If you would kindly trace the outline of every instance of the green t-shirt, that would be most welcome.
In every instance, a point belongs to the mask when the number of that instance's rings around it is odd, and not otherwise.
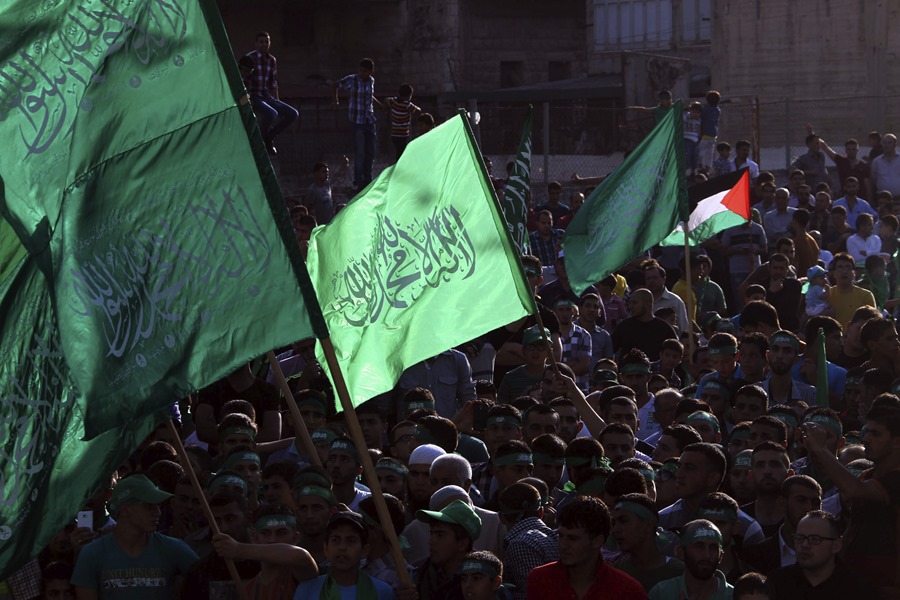
[[[113,533],[106,535],[84,547],[78,557],[71,581],[74,586],[96,590],[100,600],[168,600],[175,596],[174,581],[176,576],[185,574],[191,565],[199,559],[196,554],[184,541],[153,532],[149,537],[149,541],[137,558],[126,554],[115,540]]]

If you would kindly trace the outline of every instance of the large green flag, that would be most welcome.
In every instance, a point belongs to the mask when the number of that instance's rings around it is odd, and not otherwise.
[[[607,177],[588,198],[567,228],[563,243],[567,272],[572,288],[579,293],[658,243],[671,233],[680,220],[687,221],[689,214],[684,166],[682,106],[680,101],[675,104],[650,133],[616,170]]]
[[[534,312],[534,300],[485,169],[465,120],[459,115],[423,136],[413,140],[395,165],[387,169],[327,225],[313,230],[307,264],[354,406],[392,388],[405,368]]]
[[[505,188],[501,204],[508,228],[519,251],[524,254],[527,250],[528,241],[527,220],[528,203],[530,195],[530,182],[532,143],[532,117],[533,107],[529,104],[521,140],[515,160]]]
[[[50,283],[48,290],[59,328],[59,339],[84,405],[86,435],[90,437],[153,411],[223,376],[255,356],[313,334],[298,282],[304,274],[289,222],[249,104],[240,100],[245,94],[213,0],[140,0],[133,2],[67,0],[44,2],[6,1],[0,22],[0,95],[4,113],[0,125],[0,173],[6,186],[0,207]]]
[[[7,222],[0,218],[0,410],[0,522],[0,582],[41,550],[55,533],[73,520],[87,498],[108,483],[110,476],[152,431],[158,420],[152,416],[135,420],[125,428],[106,432],[90,441],[83,441],[82,411],[71,372],[60,347],[59,332],[50,301],[50,290],[34,259],[18,243]]]

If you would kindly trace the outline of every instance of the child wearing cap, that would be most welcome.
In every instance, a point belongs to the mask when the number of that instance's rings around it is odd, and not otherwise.
[[[807,275],[809,286],[806,295],[806,315],[811,316],[830,313],[830,307],[828,303],[828,298],[830,287],[827,278],[827,272],[821,266],[813,266],[808,270]]]
[[[299,584],[294,595],[295,600],[304,600],[322,598],[333,600],[349,598],[392,600],[396,597],[393,590],[387,583],[369,576],[361,570],[360,563],[369,550],[368,531],[361,516],[357,513],[348,511],[340,511],[331,515],[326,528],[325,553],[331,565],[329,574],[319,576]]]

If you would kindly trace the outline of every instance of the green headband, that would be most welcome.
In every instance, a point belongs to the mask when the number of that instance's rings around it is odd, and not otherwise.
[[[631,362],[620,366],[619,370],[619,374],[634,374],[632,373],[649,374],[650,372],[650,365],[640,362]]]
[[[683,547],[699,541],[715,540],[721,548],[723,544],[721,533],[716,529],[704,526],[701,526],[694,529],[689,532],[680,534],[680,545]]]
[[[532,465],[534,464],[532,454],[524,452],[517,452],[515,453],[508,454],[495,458],[493,462],[494,466],[503,466],[525,464]]]
[[[703,421],[709,423],[714,429],[717,434],[720,430],[720,426],[714,417],[708,413],[702,411],[698,411],[691,414],[687,419],[688,424],[694,421]]]
[[[800,345],[798,339],[791,335],[784,333],[775,333],[769,340],[769,346],[778,345],[786,345],[790,346],[799,352]]]
[[[708,352],[709,356],[719,356],[730,355],[732,356],[737,354],[738,350],[737,346],[733,345],[726,345],[728,346],[714,347],[708,347]]]
[[[259,466],[261,462],[259,455],[253,451],[237,451],[230,454],[223,463],[222,469],[231,469],[236,464],[240,462],[252,462]]]
[[[467,559],[463,561],[459,571],[463,574],[483,574],[491,578],[499,577],[499,574],[493,564],[486,561],[475,559]]]
[[[488,417],[486,423],[487,427],[494,425],[510,424],[517,428],[522,428],[522,423],[519,418],[512,415],[493,415]]]
[[[733,523],[738,520],[738,514],[733,508],[722,508],[701,508],[698,513],[698,518],[710,520],[717,519],[723,519]]]
[[[406,412],[410,413],[416,410],[422,409],[425,410],[435,410],[436,407],[435,402],[431,401],[421,400],[416,400],[407,404],[406,408]]]
[[[232,485],[240,487],[246,496],[248,489],[248,484],[244,479],[238,476],[228,474],[230,475],[213,476],[208,485],[208,490],[211,494],[216,489],[224,485]]]
[[[304,485],[295,488],[294,493],[296,497],[309,496],[315,496],[320,497],[326,500],[331,504],[335,504],[334,497],[332,491],[324,487],[313,485],[304,484]]]
[[[329,455],[333,453],[342,453],[350,456],[360,463],[360,459],[357,450],[353,444],[345,440],[338,439],[333,441],[329,449]]]
[[[273,514],[260,517],[255,523],[254,528],[258,531],[267,528],[273,528],[285,526],[297,531],[297,523],[296,519],[293,515],[281,514]]]
[[[822,414],[819,414],[808,417],[805,421],[806,422],[818,423],[831,429],[835,432],[838,437],[842,437],[843,433],[841,425],[832,417]]]
[[[310,406],[315,409],[323,415],[325,415],[326,410],[324,401],[318,397],[310,395],[307,395],[297,401],[297,407]]]
[[[730,400],[732,395],[731,390],[726,386],[714,380],[711,380],[704,384],[703,391],[717,391],[723,395],[726,400]]]
[[[752,454],[744,454],[741,452],[736,455],[732,467],[735,468],[739,467],[746,468],[752,468]]]
[[[409,474],[408,470],[401,464],[390,461],[380,461],[375,466],[376,470],[387,470],[392,472],[400,476],[405,479],[407,479]]]
[[[566,461],[565,457],[553,457],[546,453],[538,452],[534,452],[532,456],[534,464],[551,465],[565,465]]]
[[[311,433],[311,438],[314,444],[319,443],[328,443],[329,445],[339,436],[335,432],[329,429],[325,428],[320,428]]]
[[[658,522],[658,513],[651,511],[646,507],[638,503],[626,500],[617,502],[614,507],[614,510],[625,510],[634,514],[640,519],[653,521],[654,523]]]
[[[567,467],[579,467],[588,465],[592,467],[603,466],[610,467],[610,462],[608,458],[604,457],[597,458],[596,456],[589,457],[575,456],[567,456],[565,459],[565,463]]]
[[[656,472],[652,468],[648,467],[646,468],[642,468],[638,469],[640,473],[644,476],[644,478],[651,481],[655,481],[656,477]]]
[[[255,442],[256,436],[256,432],[251,428],[243,426],[236,426],[234,427],[230,427],[223,430],[219,433],[219,440],[224,441],[229,435],[243,435],[251,439],[250,440]]]

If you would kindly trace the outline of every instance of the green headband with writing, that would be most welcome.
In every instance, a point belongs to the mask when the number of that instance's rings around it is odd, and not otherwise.
[[[689,424],[693,422],[699,422],[701,421],[709,423],[717,434],[720,430],[720,427],[717,421],[713,416],[708,413],[701,411],[696,411],[690,415],[687,419],[687,423]]]
[[[287,527],[297,531],[297,523],[296,519],[293,515],[281,514],[272,514],[263,516],[256,520],[254,527],[257,531],[268,528]]]
[[[320,428],[311,433],[311,438],[314,444],[324,443],[331,444],[338,436],[338,434],[332,430],[325,428]]]
[[[405,468],[402,464],[391,461],[379,461],[376,465],[376,470],[388,470],[400,476],[405,479],[408,478],[409,473],[407,468]]]
[[[460,568],[460,572],[463,574],[483,574],[491,578],[495,578],[499,576],[499,574],[494,565],[486,561],[475,559],[465,559]]]
[[[311,496],[316,496],[325,499],[330,504],[335,504],[334,496],[331,490],[321,486],[305,484],[294,488],[294,493],[296,497]]]
[[[406,405],[406,412],[410,413],[416,410],[435,410],[436,406],[435,402],[431,401],[421,400],[418,400],[410,402]]]
[[[734,459],[733,468],[752,468],[752,454],[749,453],[745,454],[742,452],[736,455]]]
[[[813,415],[805,419],[805,423],[817,423],[829,428],[836,433],[837,437],[841,437],[843,433],[841,425],[833,418],[827,415],[821,414]]]
[[[338,439],[333,441],[329,449],[329,455],[336,453],[342,453],[348,455],[358,463],[360,463],[359,455],[355,446],[346,440]]]
[[[712,380],[705,383],[702,391],[715,391],[721,394],[726,400],[730,400],[732,395],[731,390],[726,386],[714,380]]]
[[[794,415],[781,412],[777,412],[775,413],[771,413],[771,415],[790,427],[796,429],[799,423],[798,418]]]
[[[494,466],[502,466],[526,464],[530,465],[534,465],[532,454],[524,452],[517,452],[509,454],[497,457],[493,461]]]
[[[221,469],[231,469],[236,464],[240,462],[252,462],[259,466],[261,463],[261,459],[257,453],[250,451],[237,451],[230,454],[225,460]]]
[[[788,333],[774,333],[769,339],[769,346],[780,345],[786,345],[792,347],[794,350],[799,351],[800,345],[798,338]]]
[[[513,415],[492,415],[487,418],[486,426],[509,424],[517,428],[522,428],[522,421],[517,417]]]
[[[650,520],[654,522],[658,522],[658,513],[651,511],[646,507],[638,503],[626,500],[617,502],[614,507],[614,510],[625,510],[634,514],[639,518],[643,520]]]
[[[723,544],[721,533],[716,529],[710,527],[700,526],[691,529],[685,532],[680,535],[680,545],[684,547],[696,542],[711,540],[716,541],[721,548]]]
[[[241,426],[237,426],[233,427],[229,427],[222,430],[219,434],[219,440],[223,441],[228,437],[232,435],[242,435],[248,437],[251,441],[255,441],[256,437],[256,433],[252,428]]]

